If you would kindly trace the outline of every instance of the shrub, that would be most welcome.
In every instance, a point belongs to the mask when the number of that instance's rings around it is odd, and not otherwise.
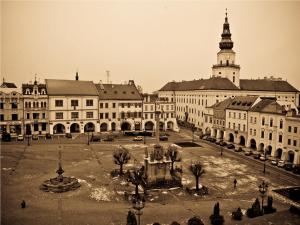
[[[237,211],[232,212],[232,218],[235,220],[242,220],[243,215],[241,210],[239,206],[237,210]]]
[[[220,210],[219,203],[217,202],[214,207],[214,211],[212,215],[210,216],[211,224],[214,225],[222,225],[224,222],[224,218],[221,214],[220,216]]]

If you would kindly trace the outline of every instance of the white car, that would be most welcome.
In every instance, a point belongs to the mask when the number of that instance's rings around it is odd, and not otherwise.
[[[135,136],[133,140],[136,141],[142,141],[143,139],[143,137],[141,136],[136,136],[136,138]]]
[[[283,168],[285,164],[284,160],[279,160],[277,164],[277,166]]]
[[[23,135],[18,135],[17,138],[18,141],[23,141],[24,139]]]

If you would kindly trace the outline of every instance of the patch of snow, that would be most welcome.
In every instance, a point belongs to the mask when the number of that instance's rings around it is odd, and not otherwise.
[[[192,181],[188,179],[183,177],[182,179],[182,183],[183,185],[187,185],[191,183]]]
[[[120,184],[123,186],[128,184],[126,181],[122,181]]]
[[[167,191],[163,191],[162,194],[168,194],[168,192]]]
[[[95,180],[97,178],[93,175],[88,175],[87,177],[93,180]]]
[[[96,200],[99,201],[111,201],[110,199],[110,195],[111,195],[109,191],[104,187],[100,187],[98,188],[94,188],[90,195],[91,198]]]
[[[2,170],[6,171],[11,170],[13,169],[11,168],[2,168]]]
[[[78,179],[78,182],[81,183],[85,183],[88,187],[92,187],[92,185],[85,180],[81,179]]]
[[[84,151],[88,151],[90,149],[85,148]]]
[[[117,191],[117,194],[122,195],[124,195],[125,192],[123,191]]]

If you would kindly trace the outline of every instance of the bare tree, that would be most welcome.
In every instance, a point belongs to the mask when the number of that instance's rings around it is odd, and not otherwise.
[[[144,166],[140,167],[142,168],[137,168],[134,170],[130,171],[129,170],[127,175],[128,177],[128,181],[135,185],[135,196],[137,197],[139,196],[138,187],[139,185],[143,185],[144,183],[143,179],[144,173]]]
[[[128,150],[122,147],[120,147],[116,149],[113,154],[113,158],[115,163],[116,164],[120,166],[120,175],[123,175],[123,165],[127,163],[130,159],[131,158],[130,154]]]
[[[202,164],[199,162],[194,162],[196,163],[192,163],[190,166],[190,169],[194,176],[195,176],[196,182],[196,191],[199,191],[199,180],[200,176],[204,173],[204,170]]]
[[[178,150],[176,146],[172,145],[171,144],[168,148],[168,149],[166,153],[167,158],[171,158],[170,159],[172,163],[171,164],[171,173],[175,172],[174,171],[174,163],[176,162],[180,162],[181,160],[181,158]]]

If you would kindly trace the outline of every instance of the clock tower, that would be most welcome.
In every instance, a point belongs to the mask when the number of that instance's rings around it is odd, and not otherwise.
[[[235,63],[235,52],[232,50],[233,46],[233,42],[231,39],[230,26],[228,22],[227,12],[227,8],[226,11],[225,21],[223,25],[223,32],[221,35],[222,38],[219,44],[220,51],[217,54],[217,64],[213,65],[212,70],[212,75],[215,76],[219,76],[228,78],[230,81],[238,87],[240,86],[239,78],[240,74],[240,66],[236,64]]]

